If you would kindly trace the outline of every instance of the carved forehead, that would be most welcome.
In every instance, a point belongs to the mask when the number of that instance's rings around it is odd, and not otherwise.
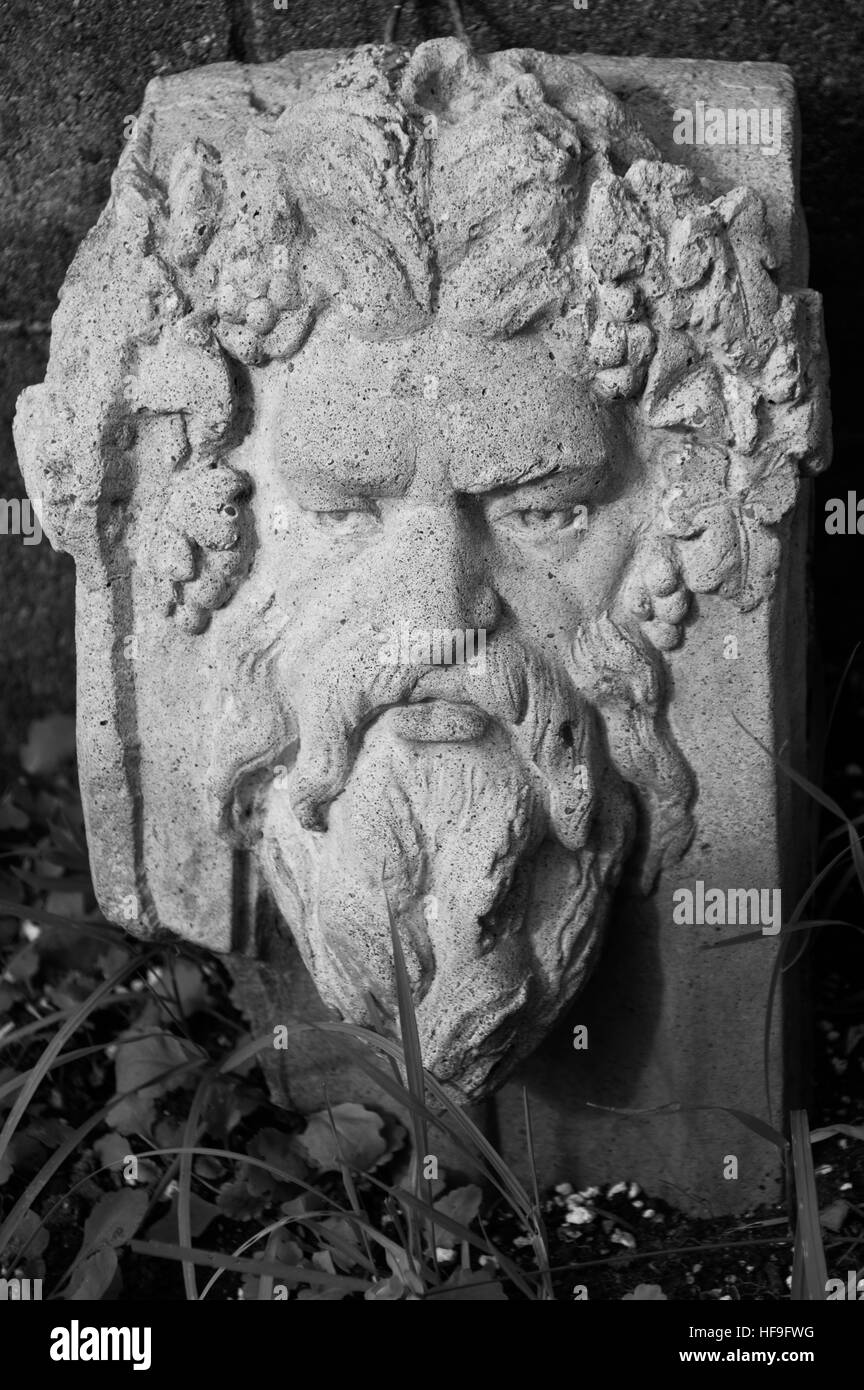
[[[607,426],[602,409],[588,389],[560,370],[541,334],[524,334],[506,341],[469,338],[438,327],[400,340],[379,342],[351,338],[337,322],[321,325],[285,372],[275,409],[277,454],[280,465],[297,476],[333,469],[364,482],[409,480],[420,449],[446,458],[453,487],[471,492],[547,473],[552,466],[596,469],[605,458]]]

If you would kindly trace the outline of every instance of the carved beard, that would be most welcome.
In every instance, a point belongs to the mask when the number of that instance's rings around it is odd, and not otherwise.
[[[262,866],[280,909],[293,930],[322,998],[353,1021],[372,1023],[368,993],[395,1031],[398,1017],[387,902],[392,911],[408,967],[425,1066],[461,1101],[478,1099],[535,1046],[581,985],[593,960],[611,894],[617,883],[633,830],[633,805],[606,754],[597,717],[563,669],[504,632],[492,636],[483,673],[469,665],[421,669],[382,667],[376,645],[338,642],[297,681],[288,675],[300,747],[287,793],[270,789],[263,808]],[[468,741],[416,741],[405,739],[405,700],[432,697],[467,702],[487,717],[485,731]]]

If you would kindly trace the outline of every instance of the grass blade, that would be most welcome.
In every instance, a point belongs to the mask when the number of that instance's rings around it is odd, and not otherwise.
[[[808,1120],[806,1110],[801,1109],[790,1112],[790,1134],[797,1217],[796,1223],[791,1297],[793,1301],[825,1301],[827,1296],[827,1270],[822,1239]]]
[[[533,1248],[541,1274],[546,1299],[550,1301],[554,1300],[554,1293],[549,1272],[548,1238],[543,1219],[536,1168],[534,1140],[527,1089],[523,1084],[522,1095],[529,1165],[531,1174],[535,1210],[534,1215],[535,1231],[532,1235]]]
[[[268,1260],[241,1259],[220,1252],[197,1249],[159,1242],[150,1242],[143,1240],[131,1240],[127,1247],[136,1253],[151,1257],[176,1260],[215,1269],[251,1274],[257,1277],[268,1274],[287,1284],[308,1284],[318,1286],[345,1288],[346,1292],[365,1291],[371,1287],[370,1281],[352,1277],[333,1274],[313,1268],[290,1266]]]
[[[410,981],[396,924],[385,888],[384,892],[392,945],[398,1008],[407,1086],[408,1091],[421,1107],[425,1105],[426,1090],[421,1047]],[[428,1129],[422,1109],[412,1109],[412,1126],[414,1130],[414,1150],[412,1161],[414,1186],[419,1195],[423,1183],[427,1204],[431,1207],[431,1187],[423,1177],[428,1149]],[[410,1244],[419,1266],[422,1262],[419,1233],[414,1231],[413,1218],[409,1215],[409,1230]],[[434,1230],[428,1232],[430,1247],[434,1251]]]
[[[729,1114],[754,1133],[776,1146],[783,1152],[786,1148],[786,1141],[780,1131],[753,1114],[736,1108],[706,1104],[690,1106],[684,1106],[676,1101],[660,1107],[629,1109],[598,1105],[592,1102],[585,1102],[589,1108],[615,1114],[636,1117],[703,1112],[712,1112]]]
[[[107,1115],[120,1101],[142,1089],[137,1086],[125,1092],[114,1096],[70,1136],[43,1165],[13,1206],[0,1227],[0,1256],[38,1195],[81,1142]],[[148,1085],[153,1085],[172,1076],[195,1070],[201,1065],[199,1061],[183,1063],[168,1069],[163,1073],[148,1080]]]
[[[88,996],[60,1028],[45,1048],[21,1094],[13,1105],[0,1135],[0,1159],[4,1156],[13,1135],[33,1096],[67,1040],[87,1018],[94,1007],[127,978],[153,957],[156,951],[149,951],[127,962]]]

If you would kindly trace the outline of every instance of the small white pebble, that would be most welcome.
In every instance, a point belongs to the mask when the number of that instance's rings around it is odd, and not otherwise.
[[[627,1184],[624,1182],[619,1182],[609,1187],[607,1191],[607,1199],[624,1193],[627,1189]]]
[[[628,1198],[632,1201],[640,1195],[641,1189],[637,1183],[634,1182],[629,1185]]]
[[[572,1194],[574,1189],[571,1184],[566,1181],[555,1186],[554,1191],[561,1196],[568,1196]]]
[[[579,1226],[590,1223],[594,1218],[594,1213],[584,1206],[578,1205],[570,1206],[565,1216],[565,1222],[570,1225]]]
[[[839,1190],[842,1191],[847,1191],[852,1190],[853,1186],[852,1182],[846,1182],[841,1184]]]
[[[37,940],[41,934],[41,928],[35,923],[26,918],[22,925],[22,934],[28,942],[33,942]]]
[[[636,1243],[635,1237],[631,1233],[616,1229],[612,1234],[610,1238],[611,1242],[622,1245],[629,1249],[636,1249]]]
[[[646,1208],[642,1213],[643,1219],[647,1219],[654,1218],[655,1214],[654,1210],[650,1208]]]
[[[828,1176],[833,1170],[833,1166],[829,1164],[822,1164],[815,1168],[815,1176]]]
[[[447,1263],[452,1261],[457,1258],[455,1249],[445,1247],[436,1247],[436,1258],[439,1263]]]

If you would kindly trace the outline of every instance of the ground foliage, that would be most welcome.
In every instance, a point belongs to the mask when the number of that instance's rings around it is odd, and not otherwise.
[[[418,1133],[362,1104],[342,1104],[306,1117],[275,1108],[269,1100],[247,1022],[233,1004],[230,977],[217,959],[185,943],[145,945],[104,921],[94,899],[68,729],[51,720],[31,731],[20,775],[0,800],[0,1274],[43,1279],[45,1296],[75,1301],[90,1299],[496,1299],[783,1300],[790,1296],[795,1228],[803,1219],[791,1203],[724,1220],[685,1217],[617,1173],[602,1186],[578,1191],[565,1182],[534,1200],[493,1165],[483,1186],[449,1172],[424,1185],[411,1161]],[[810,1216],[821,1229],[828,1272],[840,1278],[864,1265],[864,1002],[861,931],[823,927],[799,935],[812,958],[816,1089],[810,1113],[817,1199]],[[808,916],[859,921],[861,896],[850,849]],[[853,767],[832,790],[846,793],[853,816],[861,810],[860,768]],[[849,825],[835,821],[826,830],[823,863],[840,850]],[[389,1084],[408,1087],[412,1059],[406,1042],[404,1069]],[[860,700],[861,683],[852,678],[847,694]]]

